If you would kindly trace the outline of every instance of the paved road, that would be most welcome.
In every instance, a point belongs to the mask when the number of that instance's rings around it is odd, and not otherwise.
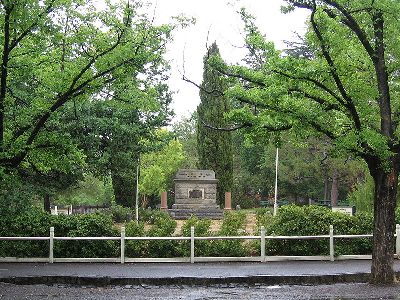
[[[199,300],[226,299],[321,300],[374,299],[400,299],[400,285],[381,287],[371,286],[366,283],[370,270],[371,261],[339,261],[333,262],[294,261],[290,262],[244,263],[217,263],[173,264],[169,263],[145,264],[71,263],[40,264],[34,263],[0,263],[0,299],[174,299],[194,299]],[[395,261],[394,269],[400,273],[400,261]],[[339,284],[336,282],[348,282]]]
[[[44,299],[58,299],[62,300],[73,299],[98,299],[102,300],[115,299],[128,299],[139,300],[155,299],[176,300],[180,299],[185,300],[217,300],[245,299],[290,300],[348,300],[353,299],[362,300],[387,300],[400,299],[400,286],[378,287],[374,287],[367,284],[343,284],[308,286],[271,286],[257,285],[253,286],[239,285],[218,285],[205,287],[203,286],[132,286],[132,285],[112,287],[88,287],[66,286],[54,285],[50,286],[42,285],[17,285],[0,283],[0,299],[14,300],[19,299],[27,299],[31,300]]]
[[[0,278],[15,276],[42,276],[46,275],[73,276],[97,276],[150,278],[183,277],[197,277],[201,278],[214,277],[251,276],[261,275],[270,276],[300,276],[323,275],[369,273],[371,266],[371,260],[348,260],[344,261],[293,261],[260,263],[256,262],[236,263],[197,263],[193,264],[185,263],[128,263],[124,264],[112,263],[56,263],[52,264],[44,263],[0,263]],[[396,260],[394,265],[395,271],[400,272],[400,260]]]

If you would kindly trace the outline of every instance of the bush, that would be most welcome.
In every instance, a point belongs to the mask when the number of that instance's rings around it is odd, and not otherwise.
[[[191,216],[184,224],[182,228],[182,235],[188,237],[186,236],[191,236],[191,227],[194,226],[195,236],[211,236],[210,226],[211,227],[211,219],[200,219],[196,216]],[[195,242],[195,256],[209,256],[210,245],[210,241],[200,240]],[[180,255],[186,257],[190,256],[190,241],[183,241],[180,246],[179,251]]]
[[[5,218],[1,218],[1,236],[49,236],[49,230],[51,226],[55,227],[55,236],[119,236],[118,230],[114,228],[111,216],[99,213],[82,215],[67,215],[52,216],[38,209],[34,209],[22,214]],[[59,241],[54,241],[54,257],[118,257],[119,243],[115,241]],[[48,257],[49,253],[49,245],[48,241],[5,241],[0,243],[0,256],[5,257],[9,256],[18,257]]]
[[[39,237],[49,237],[49,229],[52,225],[52,216],[39,209],[32,209],[22,214],[14,215],[3,215],[0,219],[0,236],[16,236]],[[47,257],[49,254],[49,245],[48,241],[0,241],[0,257]]]
[[[114,226],[111,216],[97,212],[92,214],[72,215],[68,216],[64,215],[55,216],[53,225],[55,228],[55,236],[67,236],[71,237],[84,236],[82,237],[89,236],[97,237],[106,236],[120,236],[119,231]],[[54,253],[55,257],[119,257],[119,242],[110,240],[94,240],[92,241],[55,241]]]
[[[272,216],[271,209],[267,208],[258,208],[255,210],[256,214],[256,225],[258,230],[256,231],[259,232],[261,227],[262,226],[267,227],[267,225],[271,222]]]
[[[329,226],[334,225],[334,234],[366,234],[372,232],[372,214],[359,214],[353,217],[337,212],[333,212],[327,208],[319,206],[302,206],[288,205],[280,208],[279,213],[266,228],[266,235],[297,235],[301,236],[322,235],[327,235],[329,232]],[[266,244],[266,251],[267,255],[329,255],[329,241],[326,239],[319,239],[315,240],[268,240]],[[335,254],[370,254],[372,243],[370,239],[345,239],[341,240],[335,239]]]
[[[153,225],[147,233],[148,236],[155,237],[163,237],[172,236],[176,228],[177,224],[175,220],[170,217],[167,213],[162,211],[158,211],[158,212],[154,214]],[[161,240],[159,241],[149,241],[148,248],[148,255],[151,257],[172,257],[176,256],[177,252],[177,246],[176,242],[168,240]]]
[[[127,257],[145,257],[147,254],[148,241],[136,241],[130,240],[132,241],[126,241],[125,251],[127,251],[125,253]],[[145,231],[143,222],[136,223],[136,221],[132,221],[127,224],[126,229],[126,236],[131,237],[140,237],[145,236]]]
[[[242,235],[245,231],[245,224],[246,216],[245,212],[239,211],[231,211],[229,212],[225,212],[223,222],[219,231],[216,235],[223,236],[237,236]],[[210,252],[210,256],[243,256],[247,254],[248,248],[243,240],[215,240],[211,243]]]
[[[372,177],[368,174],[366,174],[366,178],[365,182],[358,183],[353,191],[349,193],[346,200],[352,205],[356,206],[357,212],[367,212],[372,213],[373,211],[374,186],[374,182]]]
[[[122,223],[131,221],[133,216],[134,216],[134,213],[131,208],[126,207],[119,205],[115,204],[111,206],[110,211],[113,221],[117,223]]]

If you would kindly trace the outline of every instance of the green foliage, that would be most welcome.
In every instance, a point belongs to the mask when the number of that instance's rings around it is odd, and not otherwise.
[[[167,213],[159,213],[154,219],[154,224],[147,233],[148,236],[156,237],[165,236],[172,236],[175,230],[176,226],[176,221],[171,218]],[[173,241],[165,240],[161,240],[159,241],[150,241],[148,247],[148,255],[151,257],[172,257],[176,255],[176,251],[177,243]]]
[[[24,210],[21,214],[10,214],[2,215],[0,219],[0,236],[28,236],[45,237],[49,236],[49,230],[52,223],[52,216],[39,209],[32,209],[28,210]],[[47,241],[0,241],[0,257],[44,257],[48,256],[48,252],[49,246]]]
[[[147,241],[134,241],[130,240],[132,241],[126,241],[125,255],[128,257],[133,257],[131,258],[140,257],[146,257],[147,253],[148,243]],[[126,236],[129,237],[138,237],[145,236],[145,231],[143,222],[136,223],[136,221],[130,221],[126,226]]]
[[[354,190],[349,194],[347,199],[350,204],[356,206],[356,210],[362,212],[367,212],[372,213],[373,211],[374,184],[372,177],[369,175],[367,175],[365,181],[358,183]]]
[[[172,179],[180,167],[184,159],[184,154],[182,148],[182,144],[176,140],[170,140],[163,148],[157,151],[148,153],[142,156],[141,161],[141,171],[139,185],[140,192],[145,195],[153,195],[160,196],[161,192],[166,191],[172,184]],[[159,132],[160,135],[165,135],[167,132]]]
[[[278,215],[270,221],[259,224],[266,227],[266,235],[273,235],[287,236],[292,235],[302,235],[306,236],[315,235],[325,235],[329,234],[329,226],[334,225],[334,234],[371,234],[373,228],[372,215],[365,213],[356,215],[352,217],[338,212],[334,213],[328,208],[317,206],[302,206],[288,205],[280,208]],[[266,249],[267,255],[329,255],[329,240],[325,239],[319,239],[315,240],[268,240],[266,244]],[[366,239],[351,239],[335,240],[335,255],[346,254],[370,254],[372,245],[371,239]]]
[[[247,209],[256,207],[260,204],[259,203],[254,196],[241,195],[237,195],[239,196],[234,197],[232,201],[232,208],[234,208],[238,205],[239,205],[241,209]]]
[[[272,214],[271,209],[267,208],[258,208],[254,211],[256,211],[256,225],[259,232],[260,227],[270,223],[272,219]]]
[[[182,145],[183,150],[185,159],[184,160],[181,167],[184,169],[193,169],[197,168],[198,164],[197,139],[196,141],[196,125],[197,115],[195,111],[189,118],[184,117],[179,121],[173,124],[173,132],[176,137]]]
[[[66,190],[59,192],[55,199],[55,203],[59,205],[109,205],[112,201],[113,197],[113,193],[111,183],[109,179],[101,180],[89,173],[85,175],[83,180],[78,182],[78,184],[71,187]]]
[[[131,208],[124,207],[120,205],[116,204],[113,204],[110,209],[111,217],[112,215],[112,220],[116,223],[121,223],[128,222],[133,219],[134,213]]]
[[[135,221],[128,222],[126,229],[126,236],[138,236],[163,237],[172,236],[176,228],[176,221],[171,218],[168,214],[162,211],[156,211],[148,212],[145,210],[147,214],[140,214],[142,219],[137,225]],[[127,257],[172,257],[179,256],[179,250],[180,248],[177,242],[164,240],[150,241],[127,241],[126,245]],[[148,229],[145,229],[143,219],[146,219],[147,224],[151,224]]]
[[[118,236],[118,231],[114,228],[112,220],[110,216],[100,213],[81,215],[63,215],[53,216],[38,209],[33,209],[22,214],[10,216],[7,218],[1,218],[1,229],[0,236],[40,236],[45,237],[49,236],[49,230],[51,226],[55,227],[55,236]],[[54,241],[54,257],[118,257],[119,244],[115,241]],[[5,241],[0,243],[0,256],[27,257],[48,257],[49,246],[47,241],[19,241],[13,242]]]
[[[13,216],[23,212],[28,211],[34,207],[37,202],[37,196],[38,192],[37,187],[28,182],[24,182],[20,177],[13,174],[4,174],[4,176],[0,178],[0,215],[3,220],[5,216]]]
[[[103,213],[95,213],[93,214],[71,215],[70,216],[62,215],[55,217],[53,224],[56,236],[68,236],[72,237],[81,236],[119,236],[119,231],[114,226],[111,216]],[[54,252],[55,257],[118,257],[119,253],[119,242],[110,240],[91,241],[55,241]]]
[[[163,57],[172,31],[178,24],[165,24],[156,26],[147,15],[140,14],[140,3],[130,4],[128,10],[126,3],[105,3],[101,10],[96,9],[90,1],[23,1],[18,0],[6,3],[0,8],[2,33],[1,48],[5,63],[1,80],[3,87],[0,96],[0,171],[9,173],[16,170],[42,188],[60,190],[76,183],[83,171],[89,170],[99,177],[111,175],[117,202],[127,205],[132,199],[127,188],[132,186],[138,154],[150,151],[139,147],[140,138],[150,138],[155,129],[165,126],[173,112],[169,108],[172,98],[166,82],[169,66]],[[88,202],[92,198],[82,194],[70,196],[77,202]],[[185,19],[176,19],[183,25],[187,25]]]
[[[219,128],[226,128],[228,124],[224,116],[230,109],[229,99],[223,95],[227,87],[227,82],[218,72],[210,67],[208,59],[213,57],[220,59],[219,50],[215,42],[213,43],[204,58],[204,65],[203,80],[201,85],[200,96],[201,102],[197,109],[197,146],[199,161],[199,169],[209,169],[215,171],[217,180],[219,180],[217,188],[217,201],[220,205],[224,205],[225,192],[232,191],[233,171],[232,137],[230,132],[224,132],[214,129],[206,128],[204,124]]]
[[[221,236],[237,236],[245,234],[245,224],[246,216],[245,212],[239,211],[231,211],[229,212],[225,212],[223,222],[220,229],[217,234]],[[210,254],[212,256],[243,256],[247,254],[247,250],[248,248],[243,240],[214,240],[211,245]]]
[[[184,224],[182,228],[182,235],[187,237],[191,235],[191,227],[194,226],[194,232],[195,236],[210,236],[211,234],[210,228],[211,224],[211,219],[200,219],[195,216],[191,216]],[[209,256],[210,250],[210,242],[208,241],[198,240],[200,241],[195,241],[195,256]],[[180,252],[183,256],[190,257],[190,241],[186,241],[181,243],[180,248]]]

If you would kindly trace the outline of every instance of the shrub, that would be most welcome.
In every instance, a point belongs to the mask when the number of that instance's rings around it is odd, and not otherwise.
[[[111,217],[107,215],[99,213],[82,215],[67,215],[52,216],[38,209],[34,209],[22,214],[1,219],[1,236],[49,236],[49,229],[51,226],[55,227],[55,236],[119,236],[118,230],[113,227],[113,223]],[[54,241],[54,257],[114,257],[118,256],[119,243],[115,241]],[[48,241],[5,241],[0,243],[0,256],[27,257],[48,257],[49,253],[49,245]]]
[[[256,214],[256,225],[259,233],[261,226],[267,227],[267,225],[271,222],[272,216],[271,209],[267,208],[258,208],[255,210]]]
[[[372,232],[372,216],[369,214],[360,214],[352,217],[338,212],[333,212],[328,208],[317,206],[302,206],[288,205],[281,207],[279,213],[266,228],[267,235],[297,235],[301,236],[320,235],[325,235],[329,233],[329,225],[333,225],[335,234],[364,234]],[[315,240],[268,240],[266,244],[267,255],[329,255],[329,241],[326,239],[317,239]],[[335,239],[335,254],[368,254],[371,250],[371,241],[368,239],[346,239],[341,240]]]
[[[119,205],[115,204],[111,206],[110,211],[113,221],[117,223],[121,223],[128,222],[132,220],[132,216],[134,216],[134,214],[131,208],[126,207]]]
[[[92,214],[72,215],[68,216],[64,215],[59,215],[54,218],[55,236],[67,236],[71,237],[84,236],[92,236],[96,237],[107,236],[119,236],[119,231],[114,226],[111,216],[103,213],[96,212]],[[55,257],[118,257],[119,253],[119,242],[110,240],[95,240],[91,241],[55,241],[54,253]]]
[[[177,224],[175,220],[170,217],[167,213],[162,211],[158,211],[158,212],[154,214],[153,225],[147,233],[148,236],[155,237],[163,237],[172,236],[176,228]],[[148,245],[148,253],[150,257],[172,257],[176,255],[177,251],[176,242],[168,240],[161,240],[157,241],[150,241]]]
[[[216,235],[225,236],[235,236],[242,235],[245,231],[245,226],[246,214],[241,211],[232,211],[228,212],[225,212],[223,222],[219,231]],[[210,255],[215,256],[243,256],[247,254],[247,248],[243,240],[214,240],[211,244],[210,251]]]
[[[191,236],[191,227],[194,226],[195,236],[211,236],[210,226],[211,227],[211,219],[200,219],[196,216],[191,216],[184,224],[182,228],[182,236]],[[195,256],[208,256],[210,248],[210,241],[200,240],[195,242]],[[179,254],[186,257],[190,256],[190,241],[183,241],[180,245],[179,250]]]
[[[125,252],[127,257],[142,257],[146,256],[147,252],[148,242],[146,241],[139,241],[129,240],[131,241],[126,241],[126,252]],[[127,224],[126,229],[126,236],[131,237],[138,237],[145,236],[145,231],[143,222],[136,223],[136,221],[132,221]]]
[[[21,214],[15,215],[5,215],[0,218],[0,236],[20,236],[43,237],[49,236],[49,229],[52,223],[52,216],[39,209],[32,209]],[[49,245],[48,241],[0,241],[0,256],[5,257],[9,256],[16,257],[47,257],[49,254]]]

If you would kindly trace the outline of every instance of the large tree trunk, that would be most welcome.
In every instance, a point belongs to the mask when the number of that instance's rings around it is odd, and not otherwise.
[[[374,233],[371,274],[371,283],[378,284],[389,284],[394,282],[394,272],[393,268],[394,256],[394,249],[395,217],[396,199],[398,179],[398,160],[396,157],[391,163],[390,169],[386,171],[381,169],[381,167],[371,173],[374,179],[375,184],[374,207]]]

